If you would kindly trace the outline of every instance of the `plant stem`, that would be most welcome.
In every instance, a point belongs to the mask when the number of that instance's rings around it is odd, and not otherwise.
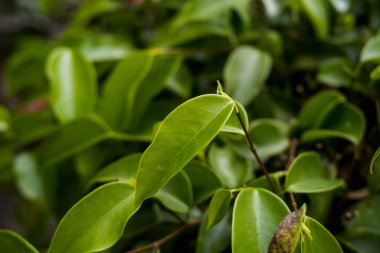
[[[285,169],[285,173],[286,172],[288,171],[291,164],[294,159],[295,159],[298,142],[299,142],[298,139],[294,138],[293,138],[290,144],[289,155],[287,166]],[[290,201],[294,211],[298,209],[296,200],[294,195],[293,192],[289,192]]]
[[[197,226],[200,224],[200,221],[195,221],[193,222],[189,222],[173,231],[160,239],[153,242],[149,244],[126,252],[127,253],[137,253],[145,251],[150,249],[154,252],[156,251],[164,244],[168,241],[172,239],[187,229],[192,227]]]
[[[237,107],[234,108],[236,108],[235,112],[241,125],[244,132],[249,145],[249,147],[251,151],[255,157],[259,164],[259,165],[263,172],[273,192],[277,192],[273,182],[271,178],[270,177],[269,173],[263,162],[259,156],[257,152],[256,148],[251,138],[241,116],[240,112]]]

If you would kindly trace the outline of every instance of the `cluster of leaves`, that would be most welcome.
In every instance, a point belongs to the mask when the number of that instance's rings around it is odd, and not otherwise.
[[[89,0],[73,6],[71,1],[19,1],[17,8],[42,22],[48,20],[52,25],[43,34],[30,23],[14,32],[14,48],[4,65],[0,111],[0,172],[1,192],[7,192],[5,213],[14,212],[15,216],[0,218],[0,231],[0,244],[6,252],[49,252],[141,252],[146,251],[215,253],[224,252],[344,252],[377,252],[380,245],[380,188],[378,184],[380,172],[380,33],[380,3],[376,0],[293,0],[283,1],[237,0],[143,1]],[[215,95],[216,80],[221,80],[225,90],[220,87]],[[11,230],[21,231],[25,239]]]

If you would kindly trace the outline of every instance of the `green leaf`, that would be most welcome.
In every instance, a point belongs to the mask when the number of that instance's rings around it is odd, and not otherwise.
[[[326,39],[329,33],[329,28],[330,26],[328,5],[326,1],[324,0],[317,1],[309,0],[300,0],[301,7],[310,20],[318,37],[321,39]]]
[[[380,79],[380,65],[379,65],[371,71],[370,76],[371,80],[376,81]]]
[[[208,213],[206,212],[203,216],[202,222],[198,234],[196,248],[196,253],[220,253],[224,251],[231,242],[231,208],[224,216],[222,220],[217,224],[209,229],[207,228],[208,220]]]
[[[305,193],[314,193],[328,191],[344,186],[344,181],[335,179],[329,179],[327,176],[327,171],[323,167],[323,165],[318,154],[314,152],[306,152],[297,156],[291,164],[289,168],[288,174],[285,181],[285,187],[286,191],[290,192]]]
[[[370,172],[373,173],[374,167],[377,161],[379,160],[380,156],[380,146],[376,151],[371,160],[370,167]]]
[[[258,95],[270,73],[272,65],[272,60],[270,55],[254,47],[248,46],[240,46],[231,53],[227,61],[223,71],[223,77],[224,75],[226,93],[238,101],[244,106],[248,104]]]
[[[213,144],[210,148],[208,157],[213,170],[218,177],[222,180],[223,185],[229,188],[236,188],[242,186],[246,181],[250,179],[252,172],[252,164],[246,159],[236,154],[236,152],[228,145],[223,147],[219,147]]]
[[[317,221],[310,217],[305,218],[305,224],[310,231],[312,239],[306,236],[305,235],[304,240],[301,240],[301,244],[302,252],[315,253],[323,252],[336,253],[343,253],[341,247],[333,235],[322,225]]]
[[[267,159],[272,156],[280,154],[288,148],[289,144],[289,128],[288,124],[282,121],[273,119],[260,119],[253,121],[248,132],[256,146],[259,156],[263,159]],[[257,163],[252,154],[246,141],[245,137],[242,137],[237,140],[231,139],[229,142],[236,151],[240,155],[249,159],[252,159],[254,163],[258,164]]]
[[[201,150],[216,136],[231,114],[233,110],[234,105],[233,101],[226,97],[217,95],[204,95],[192,99],[184,103],[178,107],[164,119],[152,143],[144,153],[139,166],[136,183],[136,204],[140,204],[143,200],[152,196],[176,174]]]
[[[8,110],[5,106],[0,105],[0,133],[9,131],[11,126],[10,127],[10,122],[11,118],[10,114]]]
[[[181,65],[181,66],[173,76],[168,80],[166,88],[168,89],[179,96],[188,100],[191,96],[192,91],[193,87],[193,78],[190,71],[189,72],[188,68],[183,65]]]
[[[233,214],[232,235],[232,253],[247,253],[247,249],[253,253],[267,253],[270,241],[278,226],[286,215],[290,212],[286,204],[276,195],[266,190],[258,188],[246,188],[240,192],[236,200]]]
[[[306,101],[301,110],[298,117],[298,125],[300,129],[314,128],[318,127],[325,116],[328,113],[337,105],[345,101],[345,97],[340,93],[336,91],[322,91],[313,96]]]
[[[25,253],[38,253],[38,251],[28,242],[22,237],[16,233],[12,231],[4,229],[0,229],[0,239],[1,251],[12,253],[10,252]]]
[[[365,118],[363,112],[359,108],[352,104],[343,103],[336,106],[328,112],[322,120],[320,124],[317,129],[309,130],[303,133],[302,137],[301,137],[303,141],[308,142],[328,138],[342,138],[347,140],[351,142],[355,145],[359,145],[362,140],[363,139],[366,127],[366,123]]]
[[[106,82],[103,94],[104,98],[101,105],[102,115],[111,126],[118,129],[128,130],[132,127],[132,123],[138,122],[144,115],[151,101],[158,93],[164,89],[167,81],[177,70],[180,65],[180,58],[173,56],[156,56],[148,52],[137,52],[127,56],[125,59],[118,64]]]
[[[142,154],[140,153],[137,153],[125,156],[113,162],[103,169],[98,172],[91,180],[88,184],[90,186],[96,183],[103,183],[112,181],[117,180],[122,180],[127,181],[135,177],[138,169],[138,165],[140,161]]]
[[[94,111],[97,98],[97,92],[96,73],[93,65],[84,57],[79,53],[69,48],[61,47],[51,52],[48,58],[46,66],[46,74],[50,82],[51,92],[50,98],[54,112],[60,121],[64,123],[80,118],[93,112]]]
[[[203,163],[195,161],[191,161],[188,165],[185,166],[184,170],[189,177],[190,178],[193,190],[193,205],[197,205],[212,196],[214,192],[218,189],[222,187],[222,182],[212,170],[209,166]]]
[[[223,132],[235,133],[238,134],[245,135],[240,122],[236,114],[237,113],[232,113],[230,117],[226,123],[221,130]],[[243,122],[247,130],[249,128],[249,124],[248,115],[244,107],[240,103],[236,101],[236,105],[238,109]]]
[[[232,195],[231,191],[223,189],[219,189],[214,195],[210,203],[208,211],[208,218],[207,229],[209,229],[220,222],[228,211]]]
[[[39,156],[43,166],[50,166],[58,162],[82,151],[108,138],[110,131],[104,125],[93,119],[83,119],[72,122],[64,126],[47,139],[39,151]]]
[[[326,84],[333,87],[341,87],[348,86],[348,83],[349,85],[351,79],[350,74],[351,69],[350,68],[350,63],[347,59],[343,58],[332,58],[322,63],[318,70],[317,79],[318,81]]]
[[[367,43],[365,44],[360,57],[360,61],[364,63],[367,62],[379,62],[380,60],[380,51],[379,53],[380,47],[380,34],[379,34],[377,35],[376,35],[367,41]]]
[[[39,176],[38,165],[35,157],[30,153],[19,153],[14,161],[13,170],[15,175],[16,183],[20,192],[26,199],[39,202],[39,204],[44,204],[45,198],[43,187],[43,183],[40,174]]]
[[[272,189],[265,175],[262,176],[254,179],[247,183],[246,185],[252,187],[259,188],[263,188],[271,191]],[[281,181],[280,181],[282,177],[283,177],[286,175],[284,171],[277,171],[279,172],[270,173],[269,176],[274,184],[276,189],[276,192],[281,192],[283,191]]]
[[[110,183],[100,187],[75,204],[68,212],[61,221],[56,231],[48,252],[50,253],[69,252],[91,252],[103,250],[112,246],[121,236],[127,222],[136,210],[133,203],[134,195],[133,187],[123,182],[118,182],[114,183]]]
[[[301,235],[302,224],[306,216],[306,206],[304,205],[299,209],[290,213],[282,220],[275,233],[272,239],[268,249],[268,253],[290,253],[294,252],[296,248]]]

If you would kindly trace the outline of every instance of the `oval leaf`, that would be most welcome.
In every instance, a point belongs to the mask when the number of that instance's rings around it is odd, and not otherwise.
[[[232,113],[234,104],[233,101],[226,97],[217,95],[203,95],[190,100],[178,107],[164,119],[152,143],[144,153],[140,163],[137,175],[136,188],[136,204],[140,204],[143,200],[152,196],[176,174],[201,150],[214,138]]]
[[[240,192],[236,200],[233,214],[232,237],[232,253],[246,253],[248,248],[250,253],[267,253],[270,241],[278,226],[284,217],[290,212],[286,204],[276,195],[266,190],[258,188],[246,188]]]
[[[333,87],[338,87],[347,86],[349,83],[351,79],[350,74],[351,69],[350,68],[350,63],[347,59],[343,58],[333,58],[323,62],[318,71],[317,79],[318,81],[326,84]]]
[[[254,47],[248,46],[240,46],[233,51],[229,57],[224,68],[223,73],[225,83],[226,93],[244,105],[247,105],[254,97],[258,95],[270,73],[272,65],[272,60],[270,55]]]
[[[56,231],[48,252],[50,253],[69,252],[91,252],[103,250],[112,246],[121,236],[127,222],[136,210],[133,203],[134,197],[134,191],[133,187],[123,182],[117,182],[115,183],[110,183],[98,188],[85,197],[71,208],[61,221]]]
[[[376,151],[371,160],[370,167],[370,172],[373,173],[374,168],[375,164],[378,160],[380,156],[380,146]]]
[[[65,123],[84,116],[93,112],[94,111],[97,98],[97,91],[96,74],[94,66],[84,57],[80,53],[68,48],[56,48],[49,56],[47,62],[46,71],[51,87],[51,101],[53,109],[56,115],[61,122]]]
[[[376,62],[380,60],[380,35],[377,35],[368,40],[363,49],[361,53],[360,61],[363,62],[367,62],[374,61]]]
[[[300,3],[303,10],[309,18],[312,24],[317,35],[320,39],[323,39],[327,37],[329,32],[329,20],[328,11],[329,13],[327,2],[324,0],[317,1],[309,0],[301,0]]]
[[[207,229],[209,229],[214,225],[219,223],[223,218],[227,212],[229,207],[232,195],[231,191],[223,189],[219,189],[214,195],[210,203],[208,213],[208,218]]]
[[[22,237],[16,233],[12,231],[4,229],[0,229],[0,241],[1,251],[12,253],[10,252],[25,253],[38,253],[38,251],[28,242]]]
[[[306,212],[306,206],[304,205],[299,209],[290,213],[282,220],[273,237],[269,246],[268,253],[290,253],[294,252],[297,246],[301,233],[302,224],[304,220]]]
[[[285,184],[285,188],[287,192],[308,193],[312,193],[328,191],[335,189],[344,185],[344,181],[340,180],[329,179],[327,176],[327,171],[323,167],[323,165],[318,154],[314,152],[306,152],[297,156],[291,164],[289,168],[288,174],[286,178]]]

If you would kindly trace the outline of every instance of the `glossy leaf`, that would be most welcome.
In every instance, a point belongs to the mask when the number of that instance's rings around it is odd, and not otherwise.
[[[294,211],[290,213],[282,220],[273,237],[270,244],[268,249],[268,253],[290,253],[294,252],[296,248],[301,235],[302,225],[306,215],[306,207],[304,204],[301,208]]]
[[[236,188],[242,186],[246,181],[250,179],[252,173],[251,172],[252,164],[246,159],[237,155],[235,151],[228,145],[223,147],[219,147],[215,145],[212,145],[209,151],[209,155],[208,157],[213,170],[223,182],[223,185],[229,188]]]
[[[288,174],[286,178],[285,184],[285,188],[287,192],[308,193],[312,193],[328,191],[341,187],[345,184],[342,180],[335,179],[329,179],[327,176],[327,171],[323,167],[323,165],[317,153],[313,152],[306,152],[297,156],[291,164],[289,168]]]
[[[84,57],[79,53],[71,49],[62,47],[63,48],[58,48],[51,52],[47,61],[46,70],[46,74],[50,82],[51,92],[50,98],[54,112],[60,121],[64,123],[80,118],[86,115],[90,114],[94,111],[97,98],[97,92],[96,73],[93,65]]]
[[[191,184],[193,189],[193,201],[194,205],[197,205],[204,201],[213,195],[213,194],[217,189],[222,188],[222,183],[218,176],[215,174],[209,166],[203,163],[195,161],[191,161],[188,165],[185,166],[184,170],[191,180]]]
[[[362,62],[372,62],[372,61],[376,62],[380,61],[380,55],[379,51],[380,47],[380,35],[377,35],[368,40],[363,49],[361,53],[360,60]]]
[[[373,173],[374,167],[377,161],[379,160],[380,156],[380,146],[376,151],[371,160],[370,167],[370,172]]]
[[[50,166],[77,153],[84,150],[89,147],[98,143],[107,138],[110,132],[108,128],[101,124],[97,121],[92,119],[81,119],[73,122],[64,126],[51,136],[46,141],[41,148],[39,154],[43,166]]]
[[[298,124],[301,129],[314,128],[318,127],[324,116],[332,110],[336,105],[345,101],[345,97],[340,93],[335,91],[322,91],[311,97],[303,106],[299,114],[298,119]]]
[[[321,252],[338,253],[344,253],[341,247],[333,235],[324,227],[317,221],[309,216],[305,220],[305,224],[310,231],[312,239],[306,236],[304,237],[304,241],[301,240],[301,248],[303,248],[303,252],[317,253]]]
[[[324,0],[317,1],[309,0],[301,0],[300,2],[302,10],[303,10],[310,20],[318,37],[321,39],[323,39],[327,37],[329,33],[330,22],[329,19],[329,13],[327,2]]]
[[[22,237],[16,233],[10,230],[2,229],[0,229],[0,239],[1,251],[5,252],[30,253],[38,253],[38,251],[28,242]]]
[[[290,211],[284,202],[277,196],[266,190],[258,188],[246,188],[240,192],[236,200],[233,214],[232,237],[232,252],[234,253],[247,252],[247,248],[251,253],[267,253],[267,252],[271,239],[277,228],[283,219]]]
[[[232,195],[231,191],[223,189],[219,189],[214,195],[210,203],[208,211],[208,218],[207,229],[209,229],[220,222],[228,211]]]
[[[268,54],[256,48],[249,46],[240,46],[233,51],[229,57],[224,68],[223,73],[225,84],[226,93],[238,101],[244,106],[250,103],[254,97],[258,95],[270,73],[272,65],[272,59]]]
[[[56,231],[48,252],[50,253],[67,252],[91,252],[103,250],[112,246],[121,236],[127,222],[136,210],[133,203],[134,195],[133,187],[123,182],[116,182],[107,184],[95,190],[81,200],[71,208],[61,221]]]
[[[192,99],[186,102],[177,108],[165,118],[160,127],[155,138],[152,143],[144,153],[141,159],[137,175],[136,186],[136,204],[140,204],[143,200],[152,196],[176,174],[201,150],[214,138],[230,116],[233,110],[233,101],[226,97],[217,95],[204,95]]]
[[[328,112],[322,120],[320,124],[317,129],[313,129],[305,132],[302,136],[302,140],[307,142],[312,141],[328,138],[342,138],[347,140],[351,142],[355,145],[359,145],[363,138],[366,127],[366,123],[365,118],[363,112],[359,108],[352,104],[343,103],[336,106]]]
[[[320,66],[317,77],[318,81],[326,84],[333,87],[343,87],[349,85],[351,79],[350,74],[349,76],[351,70],[350,68],[350,64],[348,60],[344,58],[333,58],[326,61]]]
[[[231,210],[229,210],[224,216],[222,220],[217,224],[211,228],[207,229],[208,220],[208,216],[207,211],[204,215],[202,221],[198,234],[196,248],[196,253],[220,253],[224,251],[231,242]]]

